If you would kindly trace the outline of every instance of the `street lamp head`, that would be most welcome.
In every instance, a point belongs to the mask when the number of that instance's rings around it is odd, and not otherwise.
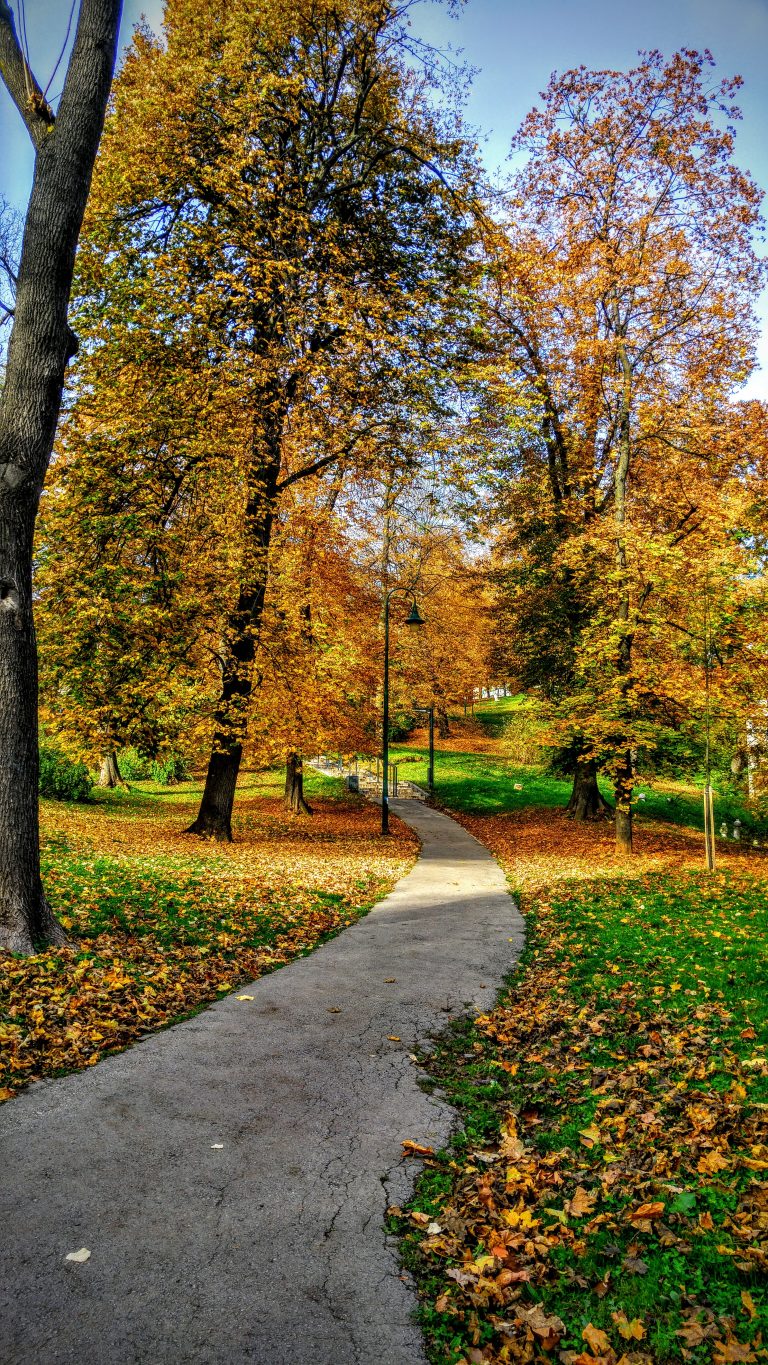
[[[420,614],[414,597],[412,604],[412,607],[409,615],[403,623],[408,626],[421,626],[426,623]]]

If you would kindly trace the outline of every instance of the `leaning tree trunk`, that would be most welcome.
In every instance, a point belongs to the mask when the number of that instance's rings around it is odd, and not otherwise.
[[[121,8],[120,0],[81,0],[76,34],[56,117],[22,55],[8,1],[0,0],[0,73],[36,149],[34,180],[25,222],[13,320],[0,405],[0,946],[25,953],[65,938],[46,902],[40,878],[38,816],[37,656],[32,610],[32,553],[35,518],[58,424],[66,366],[78,347],[67,316],[75,256],[113,73]]]
[[[596,760],[592,759],[578,762],[573,784],[571,796],[565,809],[568,817],[580,822],[610,818],[613,814],[613,809],[601,794],[598,783]]]
[[[98,782],[99,787],[113,789],[119,786],[125,787],[127,785],[120,772],[117,756],[115,750],[111,750],[102,757]]]
[[[232,815],[235,793],[247,730],[248,714],[252,692],[256,637],[263,613],[268,574],[268,561],[279,467],[279,444],[272,433],[270,456],[263,458],[264,443],[262,430],[261,463],[258,446],[253,456],[256,467],[245,513],[245,562],[237,606],[227,622],[225,654],[222,670],[222,688],[215,714],[215,729],[203,795],[197,817],[186,832],[223,841],[232,841]]]
[[[312,809],[305,798],[303,787],[303,759],[297,752],[293,752],[288,755],[286,762],[286,774],[284,794],[284,801],[287,807],[294,813],[312,815]]]
[[[447,712],[444,707],[435,707],[435,715],[437,723],[438,735],[440,739],[447,739],[451,737],[451,734]]]

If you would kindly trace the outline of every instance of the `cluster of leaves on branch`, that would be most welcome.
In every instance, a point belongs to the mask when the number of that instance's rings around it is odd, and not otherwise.
[[[319,798],[310,825],[290,820],[266,778],[242,794],[238,845],[215,855],[178,835],[178,817],[193,810],[194,793],[182,791],[169,803],[147,794],[102,798],[97,810],[45,804],[43,869],[52,905],[71,942],[22,960],[3,953],[0,981],[0,1099],[7,1099],[31,1080],[94,1064],[102,1057],[310,949],[355,920],[406,871],[418,848],[413,835],[395,821],[392,841],[379,840],[375,808],[355,798]]]
[[[427,1067],[465,1109],[467,1127],[451,1164],[431,1160],[403,1224],[426,1299],[422,1314],[436,1360],[458,1362],[561,1361],[563,1365],[649,1365],[664,1361],[756,1362],[766,1358],[768,1239],[768,1073],[764,938],[768,907],[759,856],[748,857],[714,880],[701,874],[640,871],[632,877],[585,880],[532,890],[545,868],[531,865],[525,969],[496,1008],[442,1041]],[[519,848],[535,839],[539,812],[529,818],[467,821],[513,871],[536,852]],[[579,831],[562,819],[557,842],[578,841]]]

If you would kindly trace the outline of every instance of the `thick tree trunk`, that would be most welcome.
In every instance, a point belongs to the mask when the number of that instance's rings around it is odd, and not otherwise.
[[[127,786],[120,772],[116,752],[111,750],[102,757],[98,782],[99,787],[113,789],[119,786],[123,787]]]
[[[39,866],[38,785],[37,658],[32,611],[31,543],[37,502],[29,490],[26,498],[0,497],[0,675],[0,945],[13,952],[30,953],[47,944],[66,942],[66,935],[54,919],[43,892]]]
[[[236,608],[228,620],[222,674],[222,689],[215,715],[215,729],[204,791],[197,817],[186,832],[225,841],[232,841],[232,815],[236,785],[247,731],[249,707],[252,693],[256,637],[263,612],[268,576],[268,558],[279,469],[279,439],[273,429],[266,439],[262,428],[260,442],[254,441],[254,473],[245,514],[245,550],[242,583]]]
[[[58,423],[66,367],[78,345],[66,319],[75,257],[113,71],[121,7],[120,0],[82,0],[74,43],[56,119],[22,56],[7,0],[0,0],[0,73],[36,147],[34,180],[25,222],[14,315],[0,406],[0,946],[25,954],[66,938],[47,905],[40,880],[38,814],[37,658],[32,612],[32,549],[35,517]]]
[[[284,800],[287,807],[294,813],[312,815],[312,810],[304,796],[303,783],[303,760],[299,754],[293,752],[288,755],[286,762],[286,774],[284,794]]]
[[[223,841],[232,842],[231,820],[236,786],[242,755],[242,746],[234,743],[228,750],[217,751],[215,746],[209,761],[204,791],[199,812],[193,824],[188,827],[186,832]],[[225,737],[219,731],[213,744],[225,742]]]
[[[447,739],[451,737],[451,733],[449,723],[447,712],[444,707],[435,707],[435,715],[437,723],[438,734],[441,739]]]
[[[575,774],[572,793],[566,808],[568,817],[579,822],[610,818],[613,814],[612,806],[603,798],[598,785],[596,760],[579,761]]]

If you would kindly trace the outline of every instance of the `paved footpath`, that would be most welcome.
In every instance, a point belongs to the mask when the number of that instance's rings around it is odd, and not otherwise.
[[[14,1365],[68,1361],[83,1365],[220,1365],[421,1365],[425,1358],[413,1317],[415,1297],[383,1227],[385,1208],[407,1198],[416,1163],[401,1160],[404,1138],[440,1147],[456,1118],[445,1104],[421,1091],[408,1051],[467,1008],[486,1008],[522,945],[522,924],[499,868],[488,852],[453,820],[412,800],[391,803],[424,840],[417,865],[366,918],[312,954],[235,993],[254,995],[252,1003],[227,996],[203,1013],[77,1075],[37,1085],[0,1109],[0,1363]],[[92,1255],[83,1265],[66,1261],[66,1254],[86,1246]]]

